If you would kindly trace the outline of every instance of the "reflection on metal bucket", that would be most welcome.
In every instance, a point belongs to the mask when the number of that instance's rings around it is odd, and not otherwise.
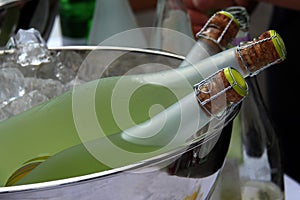
[[[41,183],[17,186],[4,187],[0,187],[0,199],[39,199],[56,200],[61,199],[65,200],[78,199],[82,200],[101,199],[132,199],[137,200],[141,199],[154,200],[197,200],[208,199],[213,191],[220,171],[221,171],[229,145],[231,134],[231,126],[225,126],[224,130],[221,128],[213,130],[215,135],[205,141],[196,141],[183,151],[170,153],[163,156],[138,164],[102,172],[71,178]],[[182,61],[183,57],[172,54],[157,51],[137,49],[110,47],[62,47],[60,48],[50,49],[53,54],[65,54],[61,58],[62,62],[80,62],[67,58],[78,56],[84,59],[92,50],[99,55],[95,63],[89,63],[92,68],[84,72],[92,79],[98,78],[94,76],[100,73],[104,76],[122,75],[134,66],[142,65],[146,63],[154,62],[169,66],[177,67]],[[119,55],[118,59],[113,62],[108,61],[113,53]],[[102,66],[106,69],[105,71],[95,66]],[[231,122],[236,113],[227,120]],[[142,72],[139,71],[135,73],[147,73],[147,70]],[[108,65],[113,66],[108,69],[104,67]],[[43,74],[45,77],[45,70]]]
[[[40,31],[41,34],[46,41],[49,38],[55,18],[58,12],[58,0],[46,0],[48,1],[42,0],[2,0],[0,3],[0,46],[4,46],[7,43],[8,39],[20,29],[34,28]]]

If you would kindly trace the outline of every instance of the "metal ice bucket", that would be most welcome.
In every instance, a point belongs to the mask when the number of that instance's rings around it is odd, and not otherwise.
[[[47,182],[26,185],[6,187],[0,187],[0,199],[17,199],[24,200],[28,199],[59,200],[72,200],[76,199],[85,200],[113,199],[148,200],[198,200],[209,199],[214,189],[219,173],[222,169],[226,154],[229,146],[231,134],[231,126],[225,126],[224,129],[220,129],[212,130],[214,137],[207,139],[195,142],[184,149],[166,153],[162,155],[152,158],[144,162],[93,174],[71,178]],[[126,72],[134,66],[141,65],[152,62],[174,67],[178,66],[183,61],[184,57],[169,53],[158,51],[134,48],[104,47],[75,46],[71,47],[50,48],[53,55],[64,54],[65,64],[74,65],[80,65],[78,60],[74,63],[75,57],[80,58],[84,60],[92,50],[97,59],[90,63],[91,69],[85,72],[91,74],[91,79],[98,78],[92,76],[99,73],[98,68],[110,66],[109,69],[102,73],[105,76],[121,75]],[[117,55],[117,59],[111,59],[111,55]],[[211,150],[203,156],[203,152],[207,152],[207,148]]]

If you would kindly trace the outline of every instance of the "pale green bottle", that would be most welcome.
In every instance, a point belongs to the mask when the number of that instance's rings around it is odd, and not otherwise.
[[[239,72],[232,68],[224,68],[198,84],[194,85],[194,92],[175,103],[162,112],[156,115],[149,120],[136,126],[115,134],[74,146],[62,151],[51,157],[37,167],[27,175],[14,184],[17,185],[55,180],[89,174],[106,170],[122,167],[144,161],[171,151],[181,148],[186,148],[193,141],[199,141],[200,138],[211,137],[212,133],[203,134],[199,137],[194,134],[209,123],[213,119],[217,119],[221,122],[244,98],[247,94],[247,83]],[[9,185],[18,179],[18,176],[12,176],[9,180]]]

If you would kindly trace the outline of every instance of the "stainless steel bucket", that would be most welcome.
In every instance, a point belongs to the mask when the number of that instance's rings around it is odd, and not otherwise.
[[[141,163],[107,171],[71,178],[41,183],[17,186],[5,187],[0,187],[0,199],[16,199],[71,200],[77,199],[84,200],[114,199],[131,200],[171,200],[198,200],[208,199],[213,191],[220,171],[221,171],[229,145],[231,134],[231,126],[225,126],[225,128],[216,130],[215,136],[205,141],[199,141],[192,144],[182,151],[171,152],[154,158]],[[182,61],[184,57],[169,53],[153,50],[137,49],[114,47],[100,47],[78,46],[76,47],[63,47],[50,49],[53,55],[64,54],[62,62],[72,62],[72,58],[78,57],[84,60],[93,49],[93,54],[97,55],[94,63],[90,63],[91,69],[86,71],[91,75],[91,79],[96,78],[92,76],[100,73],[96,71],[103,66],[105,69],[109,64],[110,68],[101,74],[105,76],[120,75],[126,72],[134,66],[141,65],[148,63],[158,63],[169,66],[174,67],[178,66]],[[204,156],[202,155],[207,149],[211,150]],[[115,55],[118,59],[112,59],[111,55]]]

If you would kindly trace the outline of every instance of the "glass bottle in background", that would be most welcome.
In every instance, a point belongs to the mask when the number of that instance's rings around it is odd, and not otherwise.
[[[233,200],[237,199],[246,200],[251,199],[255,200],[268,199],[280,200],[284,199],[284,189],[282,165],[279,150],[279,146],[275,127],[268,115],[262,96],[257,79],[257,77],[251,77],[246,80],[249,86],[249,94],[238,109],[240,110],[237,116],[233,121],[233,131],[228,154],[224,164],[223,170],[219,177],[219,181],[213,194],[210,200],[225,200],[229,199]],[[225,10],[232,13],[239,21],[241,25],[240,31],[235,39],[229,46],[230,48],[239,44],[243,44],[250,40],[249,28],[250,20],[248,13],[244,7],[235,7],[227,7]]]
[[[235,111],[228,115],[222,127],[215,128],[214,132],[220,137],[215,137],[208,140],[203,144],[201,144],[201,148],[196,148],[184,155],[182,159],[188,160],[189,166],[183,166],[179,162],[173,163],[169,170],[171,174],[179,176],[187,176],[204,177],[217,177],[222,168],[225,156],[229,146],[232,128],[231,124],[237,113],[237,108],[240,106],[235,106]],[[197,38],[197,42],[181,64],[180,63],[180,68],[188,66],[192,63],[196,63],[208,57],[223,51],[234,38],[239,30],[239,23],[228,11],[219,11],[213,14],[196,36]],[[196,174],[189,169],[191,166],[198,169]],[[200,135],[204,128],[197,133]],[[196,143],[195,146],[200,145]]]
[[[59,14],[61,27],[62,37],[62,41],[63,45],[87,45],[87,39],[90,28],[90,25],[93,15],[95,3],[95,0],[59,0]]]
[[[266,106],[263,100],[261,91],[258,82],[257,77],[252,77],[248,82],[251,88],[250,95],[242,106],[240,119],[241,127],[243,150],[243,162],[240,167],[240,178],[245,192],[255,190],[263,194],[267,197],[268,195],[272,199],[280,200],[284,199],[284,178],[283,167],[281,159],[279,143],[276,131],[276,126],[272,121],[270,117]]]
[[[193,46],[193,41],[195,37],[192,31],[191,21],[189,17],[185,6],[181,0],[158,0],[156,7],[156,13],[153,24],[153,27],[157,27],[158,29],[153,30],[152,37],[152,43],[153,47],[157,49],[161,49],[185,56]],[[171,31],[176,31],[185,35],[177,35],[179,34]],[[181,36],[181,39],[177,38]]]
[[[105,45],[120,46],[128,46],[125,44],[129,44],[130,46],[135,45],[134,47],[139,47],[143,48],[146,47],[146,41],[142,31],[138,30],[139,26],[130,4],[127,0],[96,0],[95,8],[92,23],[91,28],[88,39],[88,45],[98,45],[104,41],[106,42]],[[131,33],[131,37],[127,37],[126,32],[124,35],[124,40],[132,40],[130,41],[116,41],[116,39],[106,40],[114,35],[119,33],[123,33],[132,29],[137,29]]]
[[[223,156],[224,156],[224,160],[222,169],[219,174],[218,180],[215,184],[215,190],[210,195],[209,199],[218,200],[227,199],[219,196],[220,188],[224,190],[224,187],[226,190],[227,185],[230,185],[231,190],[229,194],[233,193],[238,197],[240,197],[240,193],[238,185],[239,181],[238,181],[238,175],[237,171],[232,162],[228,162],[228,160],[226,157],[228,151],[231,151],[232,147],[230,149],[228,144],[226,151]],[[227,12],[231,14],[239,23],[239,29],[235,37],[230,40],[227,44],[223,44],[223,49],[227,49],[235,47],[246,42],[250,40],[249,33],[249,16],[245,8],[241,6],[235,6],[233,7],[228,7],[223,10],[223,12]],[[236,106],[232,116],[230,116],[228,122],[222,131],[222,135],[230,135],[230,140],[237,140],[241,139],[236,136],[236,135],[232,133],[234,129],[234,120],[239,114],[241,106]],[[230,178],[228,182],[225,181],[226,176]],[[236,200],[233,198],[228,198],[231,200]],[[229,176],[227,176],[229,170],[230,174]]]
[[[249,93],[241,105],[239,113],[233,122],[233,131],[228,154],[217,187],[211,199],[216,200],[238,199],[245,200],[262,200],[266,199],[279,200],[284,200],[284,179],[283,164],[281,158],[278,137],[276,133],[276,126],[272,121],[262,97],[262,92],[259,86],[257,77],[250,77],[247,81],[249,88]]]

